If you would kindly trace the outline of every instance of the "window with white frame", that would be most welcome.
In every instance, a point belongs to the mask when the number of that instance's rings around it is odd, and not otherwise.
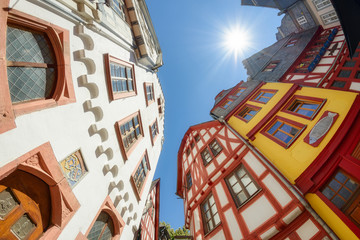
[[[320,10],[327,7],[331,5],[331,4],[330,0],[313,0],[313,3],[317,10]]]
[[[301,16],[297,18],[297,22],[301,25],[305,24],[306,22],[307,24],[307,20],[306,20],[305,16]]]
[[[338,17],[335,11],[334,10],[325,14],[321,15],[321,18],[323,22],[325,25],[338,21]]]

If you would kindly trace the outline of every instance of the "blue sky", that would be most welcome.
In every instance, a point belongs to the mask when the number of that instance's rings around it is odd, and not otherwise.
[[[161,178],[160,187],[160,221],[168,222],[175,229],[184,225],[183,200],[175,196],[177,173],[177,152],[182,138],[187,129],[192,125],[211,120],[209,113],[213,105],[215,96],[222,90],[232,87],[240,81],[248,78],[241,62],[245,58],[270,45],[276,41],[275,37],[276,29],[280,25],[281,17],[277,16],[278,10],[266,8],[241,6],[239,0],[184,0],[180,1],[168,0],[149,0],[147,3],[163,54],[164,65],[160,68],[158,73],[165,97],[165,141],[155,174],[155,178]],[[224,32],[236,24],[248,30],[251,41],[251,46],[244,50],[243,54],[237,56],[237,58],[224,47]]]

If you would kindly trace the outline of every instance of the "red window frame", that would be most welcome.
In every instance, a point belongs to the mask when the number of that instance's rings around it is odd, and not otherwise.
[[[279,60],[275,60],[277,61],[272,61],[269,63],[268,64],[262,71],[263,72],[270,72],[274,71],[274,70],[278,65],[280,62]]]
[[[134,113],[119,121],[115,123],[115,128],[117,135],[119,144],[124,160],[127,160],[129,156],[139,143],[143,137],[144,135],[141,118],[140,111],[138,111]],[[121,126],[133,119],[136,116],[138,116],[139,125],[140,129],[140,134],[136,141],[132,145],[132,146],[127,149],[125,147],[123,142],[123,138],[121,132]]]
[[[277,90],[269,89],[262,89],[258,90],[251,98],[250,101],[259,103],[263,104],[267,104],[271,99],[277,92]],[[258,100],[259,97],[263,97],[265,93],[271,93],[272,95],[273,96],[269,97],[267,102],[263,102]],[[267,98],[266,96],[265,98]]]
[[[136,80],[134,68],[134,64],[127,62],[110,55],[111,54],[104,54],[105,69],[106,71],[105,73],[107,86],[108,88],[109,97],[112,101],[115,100],[129,97],[137,95]],[[114,91],[112,83],[111,69],[110,64],[112,62],[125,68],[129,68],[131,69],[133,90],[120,92],[121,91]],[[130,81],[128,79],[130,78],[126,77],[126,81]],[[125,74],[127,74],[126,70],[125,69]]]
[[[0,58],[5,60],[0,62],[0,109],[2,109],[0,121],[0,134],[16,127],[15,121],[15,117],[20,115],[29,113],[43,109],[72,103],[76,101],[71,72],[70,41],[69,31],[60,27],[35,17],[13,9],[8,9],[8,1],[0,1],[0,29],[6,30],[0,32],[0,49],[5,50],[0,52]],[[33,31],[44,33],[49,38],[51,47],[54,52],[56,60],[56,84],[55,89],[52,95],[49,99],[39,99],[13,104],[11,100],[7,72],[6,49],[7,30],[6,32],[8,23],[14,25]]]
[[[228,99],[228,98],[221,104],[221,108],[226,109],[233,103],[233,100],[232,99]]]
[[[323,186],[318,190],[324,200],[327,204],[332,206],[340,211],[352,222],[358,227],[360,227],[360,224],[355,221],[351,219],[351,210],[355,210],[357,204],[359,206],[360,198],[360,182],[355,178],[350,175],[350,174],[339,168],[335,171]],[[344,202],[343,206],[339,208],[336,204],[332,202],[336,197],[340,198]],[[356,189],[352,190],[347,184],[349,181],[349,179],[357,184]],[[332,192],[335,194],[330,198],[324,194],[325,189],[329,189]],[[340,193],[343,189],[351,194],[348,198],[349,199],[345,199],[343,194]],[[340,173],[347,178],[342,182],[335,177]],[[335,188],[340,187],[337,189]],[[330,184],[333,183],[333,185]]]
[[[156,140],[159,134],[158,122],[157,119],[149,126],[149,131],[152,145],[154,146]],[[152,127],[154,126],[156,131],[156,135],[154,137],[153,135],[153,131]]]
[[[148,106],[154,102],[155,102],[154,85],[153,83],[146,83],[145,81],[144,86],[144,91],[146,103],[146,106]],[[149,94],[148,89],[149,87],[151,91]],[[150,96],[150,99],[147,98]]]
[[[282,109],[281,111],[290,114],[300,117],[310,120],[314,119],[320,111],[324,104],[326,103],[327,99],[318,98],[306,96],[296,95],[294,95],[287,103]],[[319,106],[314,110],[312,115],[309,117],[290,110],[290,108],[294,105],[296,101],[302,101],[311,103],[313,102],[319,104]]]
[[[295,39],[293,39],[289,40],[287,44],[286,43],[286,47],[291,47],[295,45],[296,45],[296,44],[298,40],[297,38]]]
[[[242,87],[240,87],[236,89],[232,94],[233,96],[237,96],[238,97],[244,92],[246,88]]]
[[[149,160],[147,150],[145,150],[133,172],[131,176],[131,180],[132,186],[134,190],[136,196],[139,201],[144,191],[144,188],[146,184],[146,182],[149,176],[149,173],[151,169]],[[137,182],[135,175],[136,173],[139,169],[142,166],[145,169],[142,165],[143,163],[143,159],[145,158],[145,162],[146,164],[147,170],[143,179],[142,185],[141,186],[139,190],[136,185],[136,180]]]
[[[246,104],[235,114],[235,118],[236,117],[243,121],[247,123],[248,122],[263,108],[256,106],[248,104]],[[252,110],[257,112],[251,117],[252,118],[248,120],[241,116],[239,115],[241,114],[245,114],[245,115],[250,111]]]
[[[302,124],[285,118],[279,116],[275,116],[261,131],[260,133],[267,137],[278,144],[285,148],[289,148],[301,134],[303,132],[307,125]],[[291,140],[287,143],[281,140],[274,136],[273,135],[284,125],[282,124],[286,124],[292,127],[294,127],[299,130],[298,131],[295,136],[293,136]],[[269,131],[277,122],[281,122],[280,126],[275,130],[273,134],[268,133],[268,129]],[[285,134],[288,135],[289,137],[289,134]]]

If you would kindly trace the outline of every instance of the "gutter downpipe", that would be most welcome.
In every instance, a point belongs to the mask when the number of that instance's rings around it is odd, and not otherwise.
[[[289,183],[289,181],[280,173],[278,171],[266,158],[259,153],[260,151],[255,147],[254,147],[248,142],[236,131],[221,117],[216,119],[221,123],[222,123],[231,130],[231,132],[235,134],[238,138],[240,138],[243,143],[252,150],[255,155],[260,159],[262,163],[266,165],[285,185],[296,197],[301,203],[305,208],[314,218],[324,229],[329,235],[332,239],[336,240],[340,240],[339,239],[335,234],[329,227],[319,216],[312,208],[309,204],[303,197],[303,196],[297,188]]]

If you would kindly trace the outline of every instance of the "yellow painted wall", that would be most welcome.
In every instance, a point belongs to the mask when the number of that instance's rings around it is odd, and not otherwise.
[[[359,239],[347,226],[326,204],[315,194],[307,194],[305,197],[309,202],[312,207],[315,211],[326,223],[340,239],[345,240],[359,240]]]
[[[325,99],[328,99],[317,115],[313,120],[309,120],[290,114],[279,111],[276,115],[307,125],[305,129],[292,145],[287,149],[260,133],[255,134],[255,140],[250,142],[257,148],[293,183],[298,176],[311,164],[332,138],[346,116],[358,93],[316,88],[304,87],[293,94],[298,95]],[[278,91],[267,104],[262,104],[249,101],[246,103],[262,107],[262,109],[247,123],[233,116],[229,120],[229,124],[244,137],[277,103],[285,94],[291,88],[292,84],[280,83],[267,83],[260,88],[263,89],[277,89]],[[325,111],[330,111],[338,113],[339,117],[319,145],[320,146],[314,147],[309,144],[304,142],[304,139],[321,117]]]

